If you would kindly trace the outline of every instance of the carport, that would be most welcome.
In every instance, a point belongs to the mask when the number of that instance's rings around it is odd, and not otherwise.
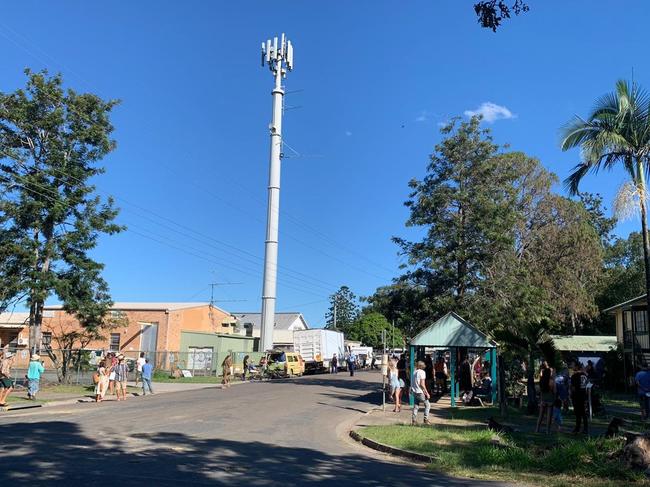
[[[496,401],[497,381],[497,356],[496,352],[498,344],[454,312],[450,312],[426,328],[411,340],[409,350],[410,369],[412,373],[415,367],[415,361],[424,359],[426,347],[442,350],[448,350],[450,355],[449,366],[449,373],[451,385],[450,396],[452,406],[456,406],[456,399],[459,393],[458,389],[457,370],[459,361],[471,351],[480,355],[490,363],[490,374],[492,381],[492,402]],[[413,406],[414,400],[410,394],[410,405]]]

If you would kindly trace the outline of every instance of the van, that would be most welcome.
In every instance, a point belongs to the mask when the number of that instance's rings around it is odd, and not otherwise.
[[[299,353],[279,351],[277,352],[271,352],[267,354],[268,365],[269,369],[284,373],[290,376],[294,375],[301,376],[304,374],[305,368],[305,362]]]

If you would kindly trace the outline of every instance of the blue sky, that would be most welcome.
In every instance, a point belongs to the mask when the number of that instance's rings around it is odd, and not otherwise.
[[[281,205],[278,310],[301,310],[313,327],[322,324],[329,294],[344,283],[363,296],[397,275],[400,258],[390,236],[411,234],[404,227],[409,179],[421,176],[439,135],[438,125],[453,116],[479,110],[496,118],[489,124],[497,141],[537,157],[563,179],[579,157],[577,151],[562,153],[558,147],[558,129],[574,114],[586,114],[596,98],[612,89],[617,78],[634,76],[640,83],[650,86],[650,70],[642,53],[649,16],[645,2],[530,0],[531,12],[508,22],[495,34],[476,25],[471,0],[280,2],[273,9],[270,2],[75,1],[45,2],[25,0],[4,2],[0,26],[0,56],[3,65],[0,91],[10,91],[24,84],[24,67],[62,72],[69,87],[123,100],[113,115],[118,149],[104,160],[108,172],[97,181],[99,192],[115,195],[122,212],[119,219],[130,231],[102,240],[94,255],[104,263],[115,301],[164,301],[209,300],[209,282],[242,283],[216,287],[220,306],[231,311],[259,309],[261,292],[272,77],[260,64],[259,45],[266,38],[286,32],[295,46],[295,68],[286,81],[288,106],[300,106],[285,113],[284,140],[301,155],[283,161]],[[625,175],[614,172],[585,179],[582,189],[601,193],[609,205]],[[616,232],[626,236],[639,222],[621,223]]]

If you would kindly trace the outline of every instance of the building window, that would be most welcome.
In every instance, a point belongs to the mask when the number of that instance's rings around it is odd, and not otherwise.
[[[253,327],[252,323],[244,323],[245,335],[247,337],[252,337],[253,335]]]
[[[52,340],[52,333],[50,332],[42,332],[41,339],[42,343],[42,347],[47,349],[51,348]]]
[[[120,347],[120,340],[121,336],[120,333],[111,333],[110,337],[110,341],[109,350],[112,351],[119,351]]]

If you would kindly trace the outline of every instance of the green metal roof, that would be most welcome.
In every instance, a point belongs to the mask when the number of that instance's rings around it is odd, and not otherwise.
[[[447,347],[492,348],[496,347],[497,343],[490,339],[476,328],[454,312],[450,312],[422,331],[412,340],[410,344],[416,346]]]
[[[555,346],[559,351],[576,352],[588,351],[599,352],[606,352],[611,349],[615,349],[617,345],[617,336],[595,336],[573,335],[555,335],[552,336]]]

